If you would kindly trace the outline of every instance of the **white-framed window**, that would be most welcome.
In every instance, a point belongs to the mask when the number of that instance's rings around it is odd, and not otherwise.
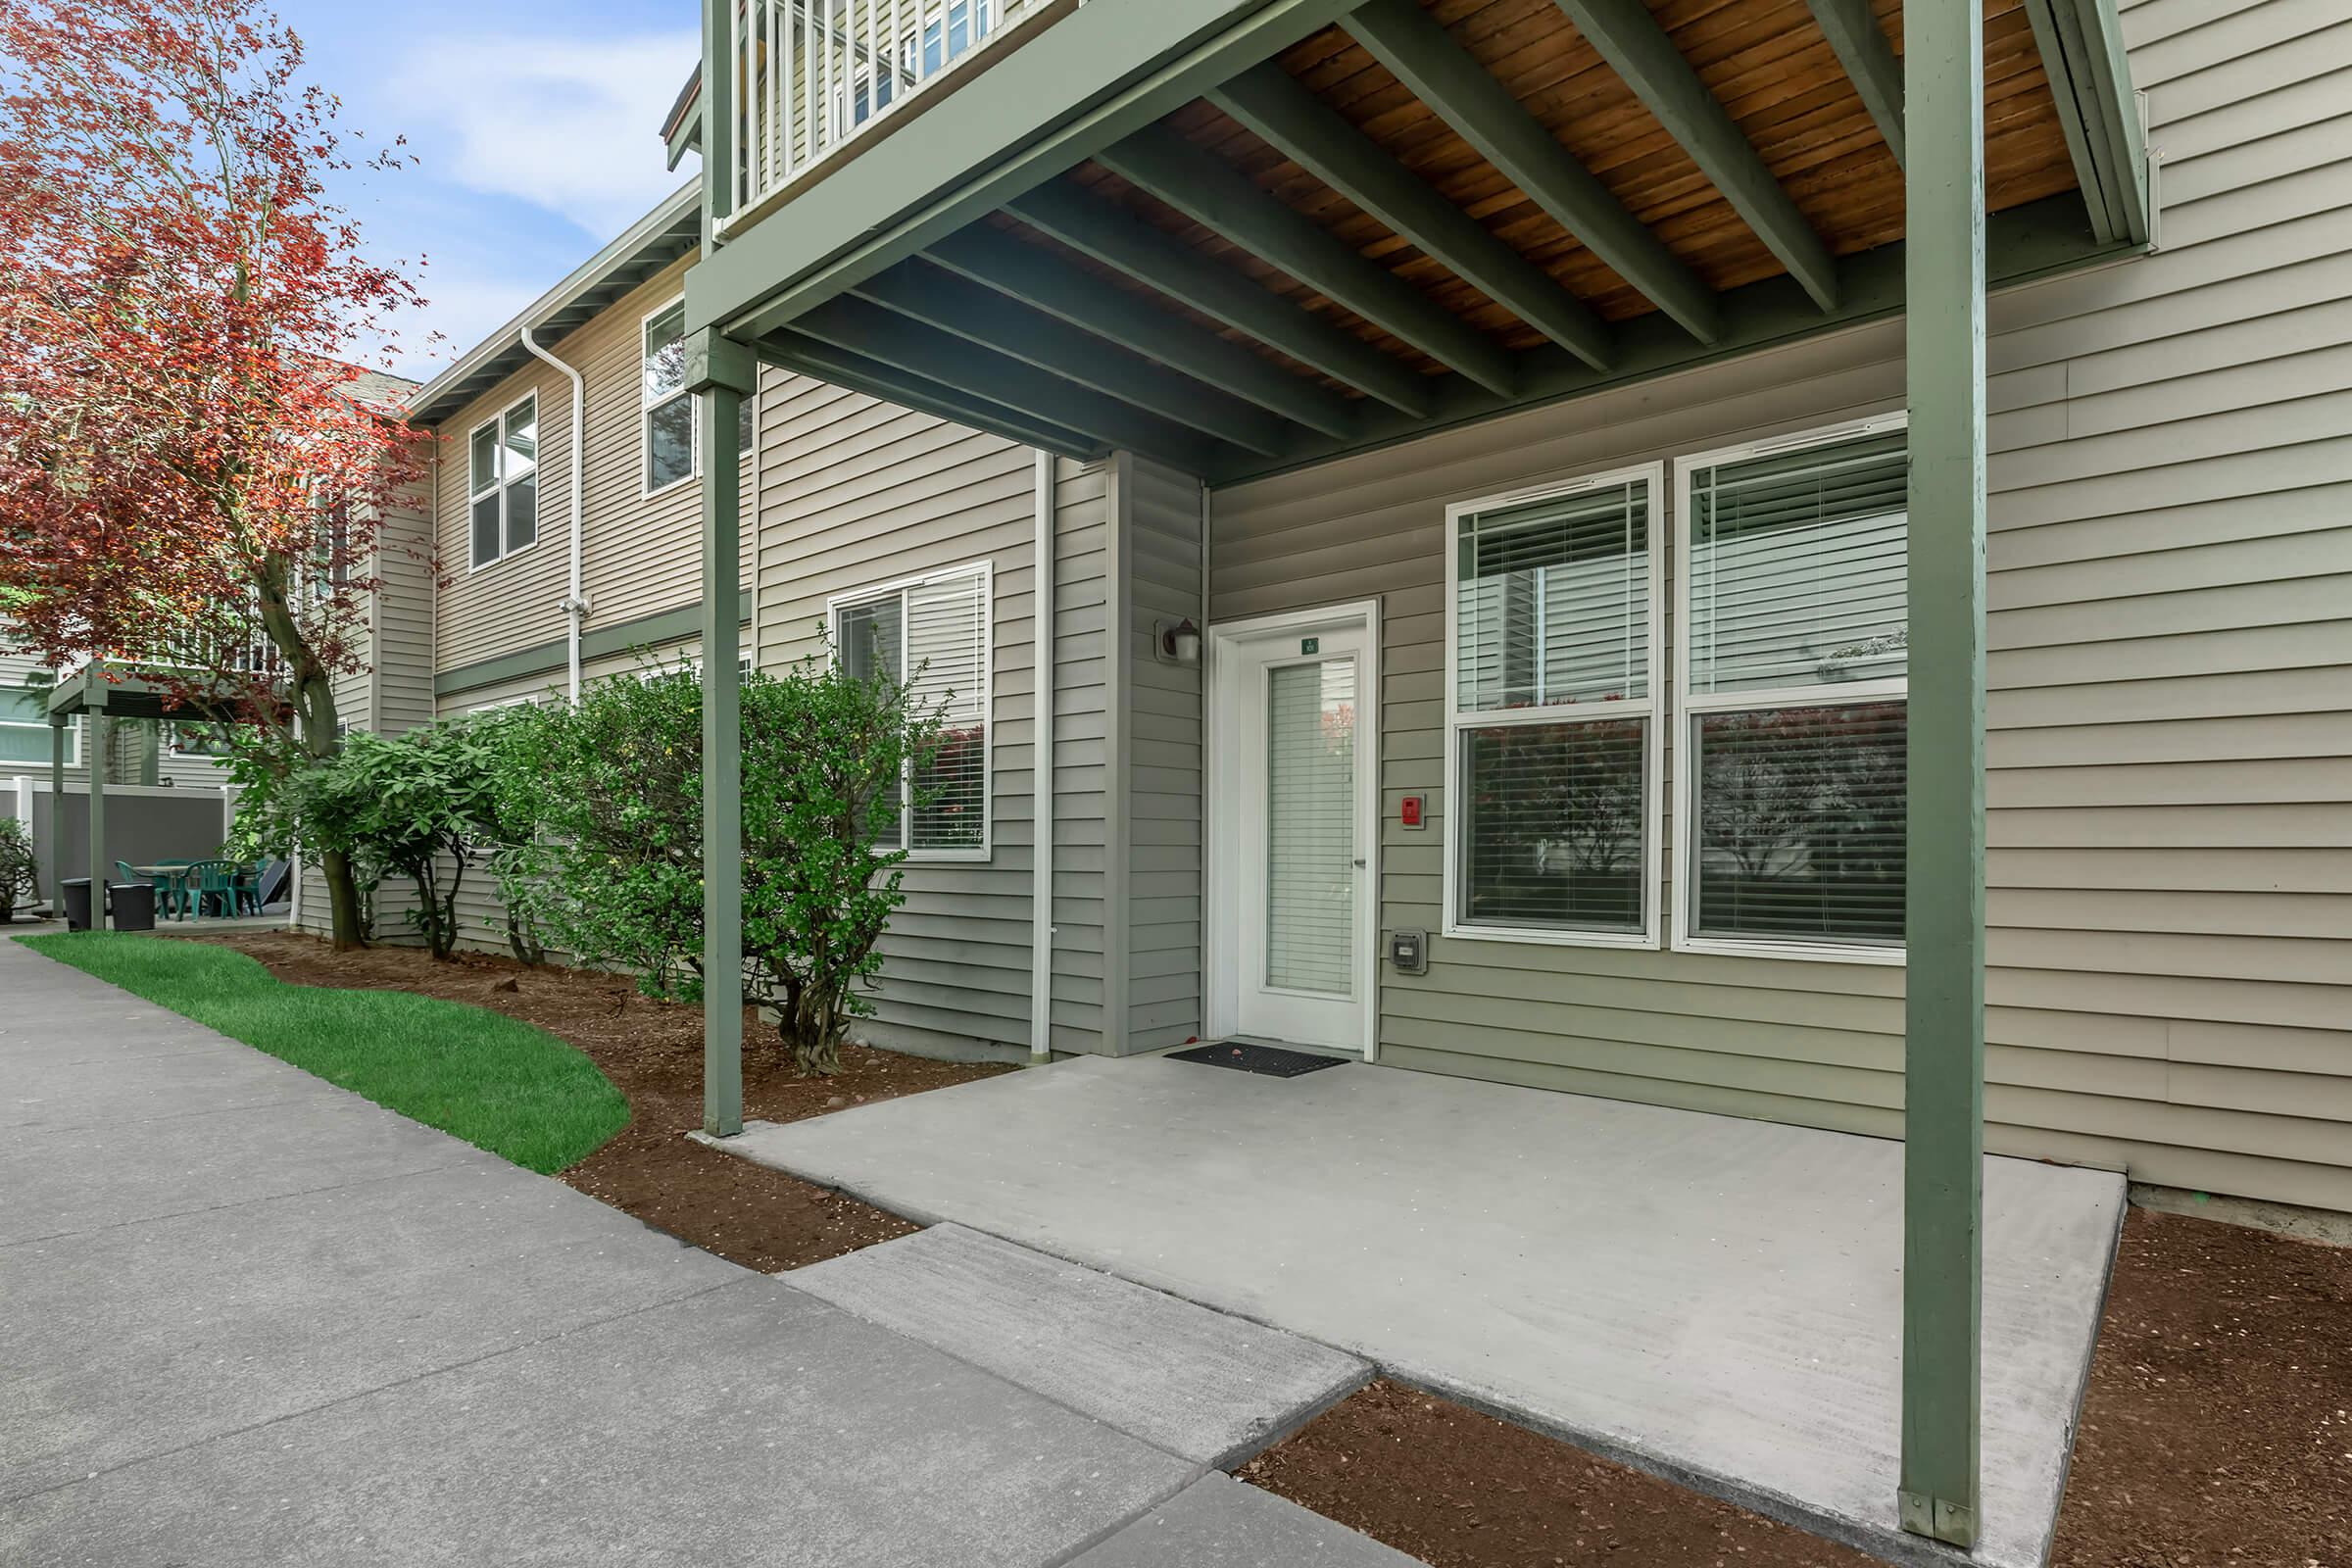
[[[468,434],[468,473],[470,563],[477,569],[514,554],[535,542],[537,515],[536,463],[537,427],[535,395],[525,395],[494,418],[474,427]]]
[[[702,465],[695,397],[686,391],[685,302],[681,296],[642,318],[641,490],[649,496],[697,476]],[[741,399],[738,419],[739,453],[748,458],[757,441],[758,391]]]
[[[1884,962],[1902,961],[1905,908],[1907,626],[1907,430],[1900,415],[1789,438],[1686,457],[1677,461],[1680,716],[1673,947],[1683,951]]]
[[[55,675],[46,670],[35,670],[21,677],[21,684],[0,685],[0,767],[33,763],[45,770],[52,762],[51,725],[48,720],[48,698],[55,685]],[[81,765],[80,719],[75,715],[66,726],[69,732],[67,760],[69,766]]]
[[[1663,466],[1651,463],[1447,508],[1444,931],[1451,937],[1654,948],[1660,937],[1660,616]]]
[[[827,618],[835,657],[853,675],[888,677],[907,685],[916,710],[942,712],[945,734],[922,772],[903,780],[900,808],[881,837],[884,844],[906,849],[913,859],[985,860],[991,854],[991,681],[992,567],[982,561],[836,597],[829,601]],[[931,797],[919,809],[908,810],[907,802],[918,792]]]

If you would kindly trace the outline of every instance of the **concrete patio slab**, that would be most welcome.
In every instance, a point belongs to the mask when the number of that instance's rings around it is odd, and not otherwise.
[[[1193,1461],[1222,1470],[1262,1449],[1363,1384],[1371,1370],[1363,1361],[1309,1341],[1204,1309],[1189,1301],[953,1225],[944,1225],[780,1276],[811,1295],[940,1348]]]
[[[140,1054],[137,1072],[125,1082],[122,1054],[91,1054],[85,1045],[76,1054],[10,1054],[11,1071],[5,1088],[0,1090],[0,1128],[43,1130],[123,1123],[332,1096],[334,1088],[305,1073],[289,1081],[277,1060],[235,1043],[221,1044],[216,1039],[210,1044],[192,1042],[177,1050]]]
[[[1354,1064],[1286,1081],[1151,1057],[1082,1058],[783,1126],[755,1126],[729,1148],[923,1221],[954,1221],[1365,1356],[1390,1372],[1900,1561],[1953,1560],[1897,1527],[1894,1509],[1899,1431],[1901,1152],[1891,1142]],[[2046,1556],[2125,1195],[2120,1175],[1989,1158],[1985,1171],[1984,1536],[1973,1561],[1994,1568],[2035,1568]]]
[[[0,1298],[11,1323],[8,1396],[0,1401],[0,1499],[13,1497],[742,1279],[743,1271],[706,1252],[651,1238],[636,1221],[553,1181],[516,1182],[512,1166],[470,1162],[401,1180],[367,1182],[0,1248]]]
[[[1212,1473],[1106,1542],[1075,1558],[1069,1568],[1151,1568],[1178,1564],[1190,1568],[1420,1568],[1416,1560],[1274,1494]]]
[[[735,1283],[522,1348],[376,1391],[0,1505],[0,1560],[20,1568],[87,1563],[122,1568],[326,1568],[347,1564],[733,1563],[751,1560],[793,1568],[1044,1568],[1105,1537],[1194,1480],[1199,1468],[767,1278],[739,1274]]]

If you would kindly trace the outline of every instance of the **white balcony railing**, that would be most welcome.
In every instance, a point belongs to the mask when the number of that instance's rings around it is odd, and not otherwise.
[[[736,94],[734,220],[752,217],[767,198],[792,185],[909,110],[939,83],[1020,39],[1050,12],[1067,11],[1072,0],[738,0],[733,9]]]

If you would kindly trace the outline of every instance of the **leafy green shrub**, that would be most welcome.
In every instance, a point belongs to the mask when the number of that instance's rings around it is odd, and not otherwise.
[[[355,860],[375,860],[410,879],[417,901],[404,915],[437,959],[451,956],[460,930],[456,905],[466,874],[495,826],[491,751],[477,724],[457,717],[413,729],[393,738],[356,732],[321,771],[323,793],[357,852]]]
[[[781,674],[744,677],[742,770],[744,930],[741,989],[744,1000],[776,1010],[780,1042],[805,1073],[832,1072],[849,1019],[871,1010],[862,990],[880,965],[875,944],[903,897],[898,867],[906,852],[876,847],[885,829],[894,840],[901,780],[942,743],[937,713],[916,711],[905,686],[856,677],[813,657]],[[702,682],[690,665],[596,683],[575,704],[514,710],[491,731],[502,847],[494,860],[509,906],[526,909],[535,941],[568,951],[579,963],[634,970],[648,995],[698,1001],[703,990]]]
[[[35,850],[25,825],[15,817],[0,818],[0,926],[11,922],[18,904],[28,902],[37,894],[38,885]]]

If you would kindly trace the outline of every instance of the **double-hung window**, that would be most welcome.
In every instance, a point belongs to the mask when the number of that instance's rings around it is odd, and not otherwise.
[[[536,464],[537,432],[535,396],[526,396],[495,418],[473,428],[469,438],[470,562],[475,568],[490,564],[531,544],[536,538]]]
[[[38,764],[45,769],[51,762],[52,736],[48,716],[48,700],[56,680],[46,670],[24,675],[23,685],[0,686],[0,764]],[[80,765],[80,726],[78,716],[69,721],[68,765]]]
[[[1538,491],[1458,505],[1448,510],[1447,840],[1446,929],[1448,935],[1632,946],[1653,945],[1658,932],[1658,637],[1663,468],[1650,464]]]
[[[1682,527],[1681,734],[1676,945],[1685,949],[1899,961],[1905,916],[1907,617],[1906,553],[1907,443],[1902,418],[1891,416],[1855,428],[1688,459],[1679,464]]]
[[[692,477],[701,470],[701,455],[695,397],[686,390],[687,375],[683,298],[647,316],[642,322],[641,433],[643,494],[650,495]],[[758,399],[756,394],[741,399],[738,417],[739,453],[749,455],[755,448]]]
[[[941,740],[928,757],[911,764],[903,780],[893,822],[880,835],[884,846],[907,849],[914,859],[986,859],[990,852],[990,706],[991,570],[988,563],[976,563],[837,598],[828,607],[836,657],[853,676],[892,680],[906,687],[913,710],[942,717]]]

